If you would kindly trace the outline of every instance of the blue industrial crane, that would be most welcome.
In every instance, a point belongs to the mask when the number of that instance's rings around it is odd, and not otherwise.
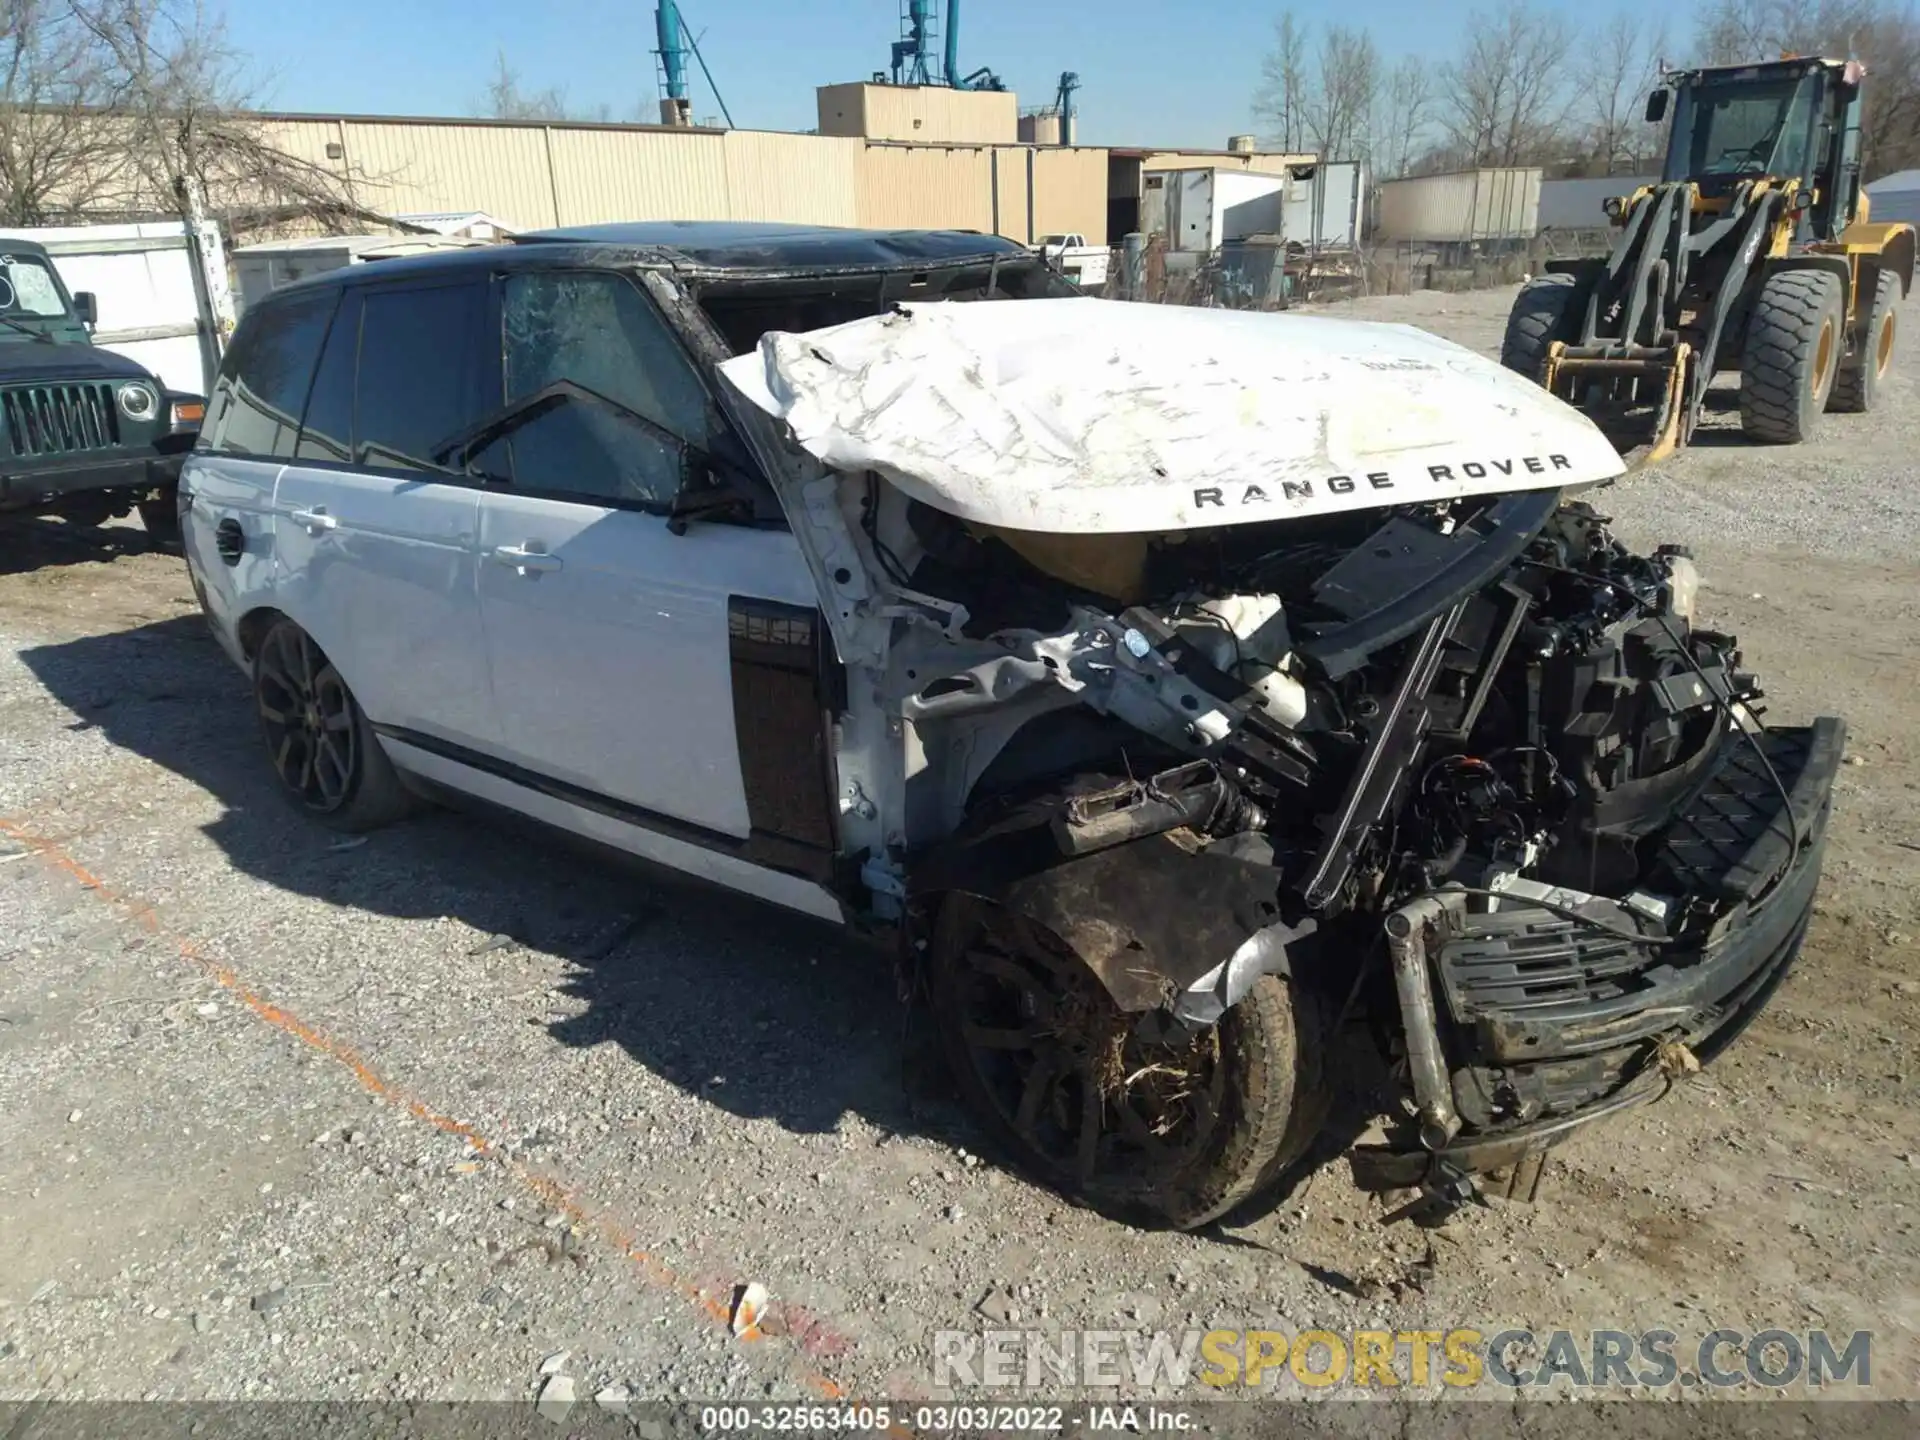
[[[896,85],[943,85],[958,89],[1004,91],[1004,81],[987,66],[963,76],[959,73],[958,46],[960,0],[948,0],[944,31],[944,63],[936,65],[934,51],[936,35],[933,0],[903,0],[901,19],[901,38],[891,46],[890,79]]]
[[[689,108],[686,60],[689,52],[698,64],[729,128],[733,126],[730,114],[698,47],[697,39],[685,30],[676,0],[659,0],[655,15],[662,88],[664,92],[663,118],[670,110],[676,118],[667,123],[688,124]]]
[[[945,28],[945,53],[943,74],[947,85],[959,89],[1000,91],[1005,89],[1004,82],[989,68],[983,67],[964,77],[959,75],[958,47],[960,0],[948,0]]]
[[[1074,130],[1076,117],[1073,95],[1081,85],[1080,78],[1076,72],[1064,72],[1060,76],[1056,102],[1060,120],[1059,140],[1063,146],[1072,146],[1075,142]]]
[[[891,75],[894,84],[927,85],[932,83],[930,60],[933,42],[932,0],[906,0],[902,18],[902,38],[891,46]]]

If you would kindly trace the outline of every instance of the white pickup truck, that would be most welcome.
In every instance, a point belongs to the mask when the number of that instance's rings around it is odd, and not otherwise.
[[[1077,233],[1043,235],[1038,249],[1051,266],[1072,282],[1085,288],[1100,288],[1106,283],[1110,255],[1106,246],[1089,244],[1083,234]]]

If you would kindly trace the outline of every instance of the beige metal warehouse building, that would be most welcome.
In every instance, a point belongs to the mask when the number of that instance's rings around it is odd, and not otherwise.
[[[1028,244],[1049,233],[1077,232],[1114,242],[1136,222],[1143,169],[1228,163],[1256,169],[1312,157],[1023,145],[1015,143],[1017,113],[1011,93],[859,85],[823,87],[821,110],[843,105],[869,130],[941,129],[951,138],[933,143],[867,136],[586,123],[529,123],[466,119],[269,114],[260,119],[279,148],[334,172],[356,205],[384,214],[483,210],[514,230],[642,219],[731,219],[874,227],[951,227],[993,232]]]

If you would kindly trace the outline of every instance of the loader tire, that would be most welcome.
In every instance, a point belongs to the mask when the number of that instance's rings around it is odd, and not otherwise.
[[[1831,412],[1864,413],[1874,408],[1880,385],[1890,371],[1896,336],[1896,308],[1899,297],[1899,283],[1893,275],[1883,272],[1878,275],[1872,304],[1862,329],[1856,352],[1839,369],[1827,407]]]
[[[1837,276],[1822,270],[1784,270],[1768,275],[1757,299],[1748,325],[1739,395],[1742,430],[1749,437],[1767,443],[1800,443],[1813,437],[1836,377],[1842,344],[1841,284]]]
[[[1516,297],[1507,322],[1500,355],[1502,366],[1543,384],[1549,348],[1554,342],[1575,339],[1577,307],[1582,295],[1573,275],[1553,273],[1540,276],[1524,286]]]

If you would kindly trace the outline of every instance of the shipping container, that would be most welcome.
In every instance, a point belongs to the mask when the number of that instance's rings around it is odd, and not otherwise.
[[[1658,176],[1621,176],[1541,181],[1538,220],[1540,231],[1605,229],[1609,222],[1603,207],[1607,198],[1629,196],[1640,188],[1660,183]]]
[[[1145,171],[1163,171],[1185,169],[1233,170],[1274,174],[1283,173],[1289,166],[1316,163],[1319,157],[1311,153],[1226,150],[1184,150],[1150,151],[1130,150],[1122,153],[1139,157]]]
[[[1200,252],[1217,250],[1222,244],[1256,234],[1280,235],[1288,176],[1207,169],[1168,172],[1165,184],[1165,233],[1169,250]]]
[[[1541,173],[1536,167],[1501,167],[1390,181],[1380,186],[1379,239],[1396,242],[1447,243],[1528,239],[1537,234]]]
[[[1281,233],[1287,242],[1312,250],[1352,248],[1358,240],[1364,216],[1366,181],[1365,167],[1357,162],[1335,162],[1323,164],[1288,167],[1288,181],[1283,201]]]

